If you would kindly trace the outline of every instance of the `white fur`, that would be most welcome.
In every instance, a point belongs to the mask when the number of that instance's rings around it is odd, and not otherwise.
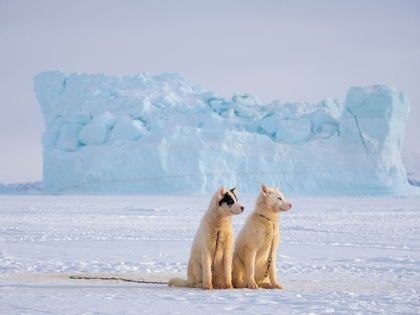
[[[225,193],[231,193],[222,186],[216,193],[211,200],[208,210],[202,220],[193,242],[188,267],[188,280],[178,279],[180,278],[171,279],[168,284],[170,286],[202,288],[206,290],[211,290],[215,288],[232,289],[232,284],[231,278],[233,249],[234,237],[231,222],[232,215],[242,214],[244,208],[240,204],[236,202],[230,207],[223,203],[220,207],[219,202],[223,197]],[[215,260],[213,274],[211,271],[211,267],[215,250],[217,232],[219,232],[219,240]],[[236,200],[232,193],[233,200]]]
[[[292,205],[285,201],[282,193],[276,189],[272,188],[268,188],[264,183],[261,187],[261,192],[256,201],[255,211],[251,214],[238,236],[235,246],[233,261],[233,266],[232,283],[235,288],[244,288],[257,289],[258,287],[267,288],[275,288],[282,289],[277,280],[276,273],[276,253],[280,238],[279,234],[278,225],[279,213],[289,211]],[[274,235],[274,239],[271,264],[268,277],[264,278],[267,268],[270,249]]]

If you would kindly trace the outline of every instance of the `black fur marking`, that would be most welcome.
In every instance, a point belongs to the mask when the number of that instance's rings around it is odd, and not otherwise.
[[[234,196],[237,203],[238,201],[238,199],[235,193],[234,194],[234,189],[236,188],[230,190],[230,191]]]
[[[223,197],[219,202],[219,206],[222,206],[223,203],[226,203],[228,207],[232,206],[235,202],[235,201],[232,197],[232,195],[228,192],[226,192]]]

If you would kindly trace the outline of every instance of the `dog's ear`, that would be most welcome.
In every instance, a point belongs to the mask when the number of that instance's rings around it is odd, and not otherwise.
[[[261,187],[261,193],[265,196],[269,194],[269,189],[264,182]]]
[[[279,188],[279,186],[278,186],[274,189],[278,190]]]
[[[234,188],[230,190],[230,191],[235,194],[235,193],[237,189],[237,187]]]
[[[224,194],[225,196],[226,191],[224,187],[225,186],[223,186],[219,188],[218,193],[219,198],[223,198]]]

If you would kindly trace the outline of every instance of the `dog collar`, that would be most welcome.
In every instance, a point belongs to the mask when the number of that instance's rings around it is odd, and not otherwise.
[[[269,221],[273,221],[271,219],[261,214],[257,214],[260,216],[264,218]]]

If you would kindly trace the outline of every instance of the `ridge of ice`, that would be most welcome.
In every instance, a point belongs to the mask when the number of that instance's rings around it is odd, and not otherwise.
[[[34,79],[34,87],[46,124],[46,130],[42,138],[44,149],[44,191],[50,193],[212,193],[220,186],[238,186],[242,193],[256,192],[262,181],[271,186],[280,186],[284,193],[305,195],[400,194],[412,192],[401,159],[401,151],[410,104],[406,95],[398,92],[394,87],[381,85],[351,88],[348,92],[345,102],[328,98],[318,104],[273,102],[262,106],[257,96],[245,93],[235,93],[231,100],[224,99],[215,91],[205,91],[203,87],[191,85],[181,74],[152,75],[144,73],[128,76],[89,75],[84,73],[68,74],[54,71],[40,73]]]

